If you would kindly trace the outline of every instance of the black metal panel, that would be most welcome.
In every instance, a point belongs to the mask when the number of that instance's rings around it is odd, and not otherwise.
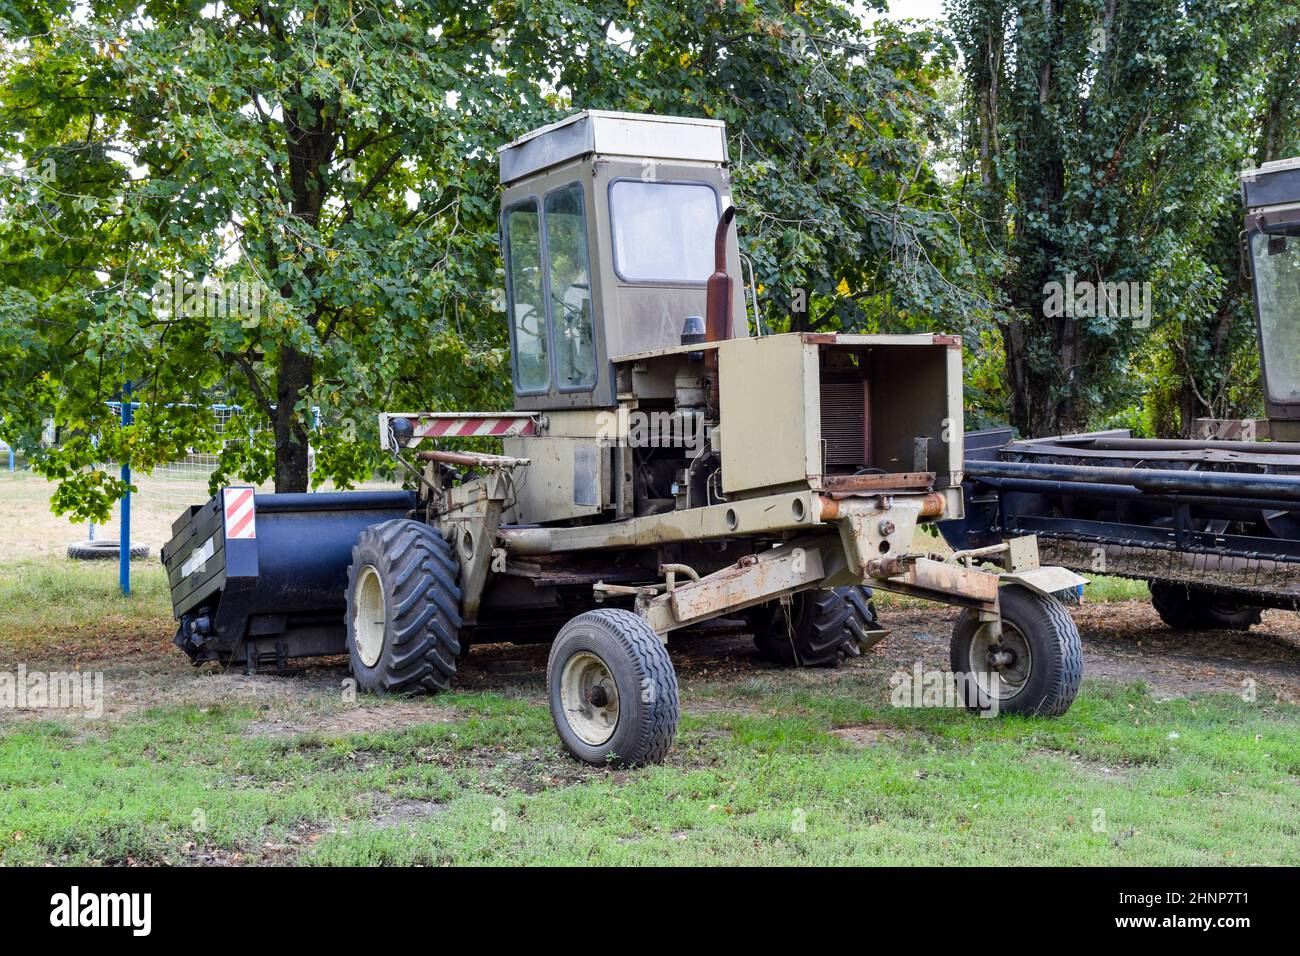
[[[342,651],[343,613],[348,568],[355,543],[363,529],[390,519],[410,517],[416,504],[412,492],[364,492],[254,496],[256,537],[226,539],[220,494],[205,505],[188,509],[175,523],[173,540],[164,548],[163,557],[169,575],[174,611],[181,623],[176,640],[195,660],[241,660],[251,617],[258,616],[259,632],[268,636],[277,658]],[[210,541],[212,553],[203,561],[202,550]]]
[[[1300,203],[1300,168],[1271,171],[1256,171],[1248,178],[1243,178],[1243,189],[1244,203],[1247,208],[1254,208],[1294,203]]]

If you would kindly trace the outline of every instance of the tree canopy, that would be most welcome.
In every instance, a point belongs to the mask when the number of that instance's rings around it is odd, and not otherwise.
[[[1241,219],[1236,174],[1245,165],[1271,158],[1296,131],[1296,7],[1266,2],[1188,4],[1177,0],[951,0],[950,23],[964,56],[966,175],[974,219],[989,245],[976,250],[991,298],[999,301],[1010,421],[1024,433],[1039,435],[1086,429],[1148,394],[1176,391],[1181,413],[1158,415],[1163,430],[1187,430],[1194,415],[1237,411],[1254,386],[1244,388],[1233,358],[1254,352],[1247,287],[1238,280],[1236,241]],[[1070,276],[1086,281],[1150,282],[1154,303],[1142,322],[1106,315],[1046,315],[1044,289]],[[1144,360],[1155,364],[1146,378],[1135,373]]]
[[[65,440],[37,458],[37,467],[65,484],[58,506],[100,515],[122,489],[96,462],[124,459],[145,470],[215,441],[206,405],[216,400],[239,406],[254,441],[230,445],[215,480],[274,477],[278,491],[306,488],[308,443],[316,452],[314,480],[355,481],[369,474],[379,455],[373,414],[381,409],[502,407],[509,399],[496,218],[495,146],[580,108],[711,115],[729,121],[743,238],[756,263],[771,327],[844,328],[912,322],[971,300],[958,282],[963,255],[954,220],[926,153],[944,118],[931,89],[951,64],[951,48],[931,32],[868,27],[842,4],[615,2],[243,2],[153,3],[31,4],[7,8],[6,61],[0,72],[0,154],[5,165],[0,232],[0,399],[5,434],[31,448],[46,416],[59,422]],[[135,425],[118,428],[109,405],[128,382],[141,406]],[[790,314],[795,289],[804,289],[811,308]]]
[[[1235,169],[1294,149],[1299,45],[1295,7],[1250,0],[1208,5],[1164,0],[951,0],[946,24],[920,25],[873,19],[848,0],[496,0],[475,5],[432,0],[225,0],[221,2],[0,0],[0,437],[32,454],[35,468],[62,483],[55,507],[101,519],[123,488],[101,463],[126,460],[143,472],[195,450],[224,449],[213,485],[238,477],[299,491],[310,481],[355,484],[381,464],[374,415],[383,409],[503,409],[509,402],[494,149],[522,133],[586,107],[716,117],[728,122],[741,246],[754,260],[766,328],[965,333],[971,422],[1007,419],[1028,434],[1086,427],[1131,412],[1161,431],[1185,430],[1192,415],[1242,410],[1255,399],[1247,290],[1236,277]],[[1154,325],[1043,315],[1044,285],[1069,274],[1154,283]],[[250,441],[221,444],[208,407],[233,404]],[[126,396],[141,403],[134,425],[120,426],[110,402]],[[41,449],[39,435],[48,419],[60,426],[59,444]]]

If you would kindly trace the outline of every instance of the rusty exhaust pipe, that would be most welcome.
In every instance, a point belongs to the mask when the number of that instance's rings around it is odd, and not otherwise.
[[[714,248],[715,270],[707,280],[706,291],[706,324],[707,342],[717,342],[732,338],[732,282],[727,270],[726,252],[727,246],[726,242],[728,230],[735,216],[735,207],[729,207],[721,214],[715,233]]]
[[[733,286],[731,278],[727,271],[727,234],[735,215],[735,206],[729,206],[720,216],[715,232],[714,247],[715,270],[706,282],[706,342],[714,343],[729,339],[733,336],[732,316]],[[705,355],[709,381],[709,408],[715,414],[719,406],[718,354],[716,349],[709,349]]]

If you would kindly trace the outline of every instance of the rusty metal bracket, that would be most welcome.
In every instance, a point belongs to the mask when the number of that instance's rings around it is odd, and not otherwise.
[[[642,613],[657,633],[664,634],[676,628],[775,599],[815,586],[826,577],[821,549],[816,545],[825,543],[824,539],[819,542],[790,543],[758,554],[746,556],[731,566],[687,583],[680,584],[655,596]]]

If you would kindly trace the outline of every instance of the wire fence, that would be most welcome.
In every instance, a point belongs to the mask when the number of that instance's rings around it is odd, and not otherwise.
[[[158,467],[147,473],[132,471],[131,482],[136,489],[131,496],[131,540],[149,547],[154,556],[171,536],[171,525],[189,506],[203,504],[210,498],[209,483],[220,462],[220,453],[191,451],[185,457]],[[256,434],[249,431],[239,406],[227,405],[207,406],[214,418],[213,426],[223,448],[231,444],[252,442]],[[121,501],[114,506],[109,524],[93,527],[93,537],[120,539],[121,519]],[[106,462],[103,467],[117,473],[120,469],[120,463]],[[271,481],[256,486],[260,492],[274,490]],[[120,416],[121,404],[114,402],[109,404]],[[315,457],[309,454],[309,469]]]

